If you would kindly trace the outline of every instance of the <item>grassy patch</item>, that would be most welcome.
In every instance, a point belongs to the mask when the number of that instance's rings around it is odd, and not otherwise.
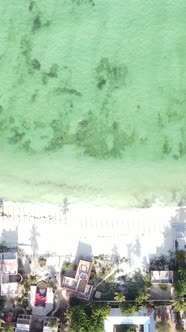
[[[159,288],[164,291],[166,291],[168,287],[166,284],[159,284]]]

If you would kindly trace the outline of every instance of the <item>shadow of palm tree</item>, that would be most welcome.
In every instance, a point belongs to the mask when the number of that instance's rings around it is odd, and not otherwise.
[[[147,257],[145,256],[143,256],[142,265],[142,271],[145,272],[149,270],[149,262],[147,261]]]
[[[170,218],[170,222],[171,228],[173,234],[174,244],[174,249],[177,249],[178,243],[177,241],[179,237],[184,239],[184,238],[186,235],[186,226],[185,222],[186,218],[186,207],[182,206],[184,207],[181,207],[177,208],[176,213],[175,215]]]
[[[158,256],[163,255],[168,256],[166,255],[170,256],[170,250],[174,248],[172,248],[173,238],[173,229],[171,223],[164,228],[164,230],[162,234],[164,238],[164,241],[162,246],[157,247],[156,251],[156,255]],[[171,244],[171,248],[170,246]]]
[[[4,212],[4,202],[2,198],[0,198],[0,214],[2,214],[3,216]]]
[[[135,243],[133,247],[133,250],[136,256],[140,258],[141,256],[141,243],[139,239],[140,238],[137,238]]]
[[[127,247],[127,255],[129,266],[132,267],[135,263],[135,261],[136,259],[141,257],[141,244],[139,238],[137,238],[134,244],[128,244]]]
[[[32,226],[30,241],[31,241],[31,248],[33,252],[33,254],[34,258],[37,254],[39,248],[38,245],[37,237],[39,236],[39,232],[38,234],[37,229],[35,225]]]
[[[127,245],[127,255],[128,263],[130,267],[132,266],[131,257],[131,249],[132,245],[128,244]]]
[[[114,246],[112,249],[112,257],[113,263],[118,264],[119,264],[120,255],[119,254],[118,249],[115,243]]]
[[[158,318],[160,318],[161,321],[168,321],[169,319],[169,315],[166,309],[164,308],[160,308],[157,310],[157,314]]]
[[[69,207],[67,207],[71,204],[67,201],[69,200],[65,197],[63,201],[62,208],[62,212],[64,216],[65,222],[66,224],[67,215],[69,211]]]
[[[186,218],[186,207],[180,207],[178,208],[177,208],[175,216],[171,217],[171,222],[176,222],[174,223],[179,222],[185,222]]]

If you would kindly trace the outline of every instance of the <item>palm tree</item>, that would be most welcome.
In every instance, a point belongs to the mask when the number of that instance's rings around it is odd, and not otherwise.
[[[126,298],[125,295],[121,294],[123,293],[115,292],[115,295],[114,300],[115,300],[120,303],[125,302]]]
[[[49,319],[47,326],[51,328],[59,326],[58,325],[58,320],[56,319],[51,319],[50,321]]]
[[[139,312],[139,308],[137,308],[137,306],[130,303],[124,302],[126,303],[121,303],[120,306],[121,312],[122,312],[124,316],[130,316]]]
[[[37,276],[35,275],[30,275],[29,280],[30,283],[32,284],[36,284],[37,282]]]
[[[177,264],[182,266],[183,265],[185,264],[186,260],[186,255],[184,250],[178,250],[176,253],[176,258]]]
[[[13,332],[15,328],[14,327],[14,326],[7,325],[6,327],[5,325],[3,332]]]
[[[139,294],[136,298],[136,300],[135,298],[136,304],[137,306],[141,306],[145,305],[146,301],[149,299],[150,295],[150,294],[144,292],[144,293]]]
[[[0,332],[13,332],[15,328],[13,327],[15,326],[12,326],[6,323],[5,322],[3,319],[0,319]],[[3,327],[2,325],[3,323]]]
[[[31,286],[29,282],[28,282],[24,284],[24,288],[25,292],[29,292],[30,290],[30,286]]]
[[[184,301],[184,297],[180,296],[181,297],[177,297],[173,302],[173,304],[174,310],[181,313],[186,311],[186,302]]]
[[[63,267],[65,271],[66,270],[69,270],[72,266],[73,265],[69,262],[65,262]]]

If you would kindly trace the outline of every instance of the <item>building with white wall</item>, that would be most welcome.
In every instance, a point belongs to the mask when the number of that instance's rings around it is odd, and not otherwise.
[[[138,314],[135,314],[131,316],[124,316],[119,308],[115,309],[111,309],[111,311],[110,316],[107,317],[104,322],[104,331],[107,332],[115,332],[118,325],[133,325],[142,326],[144,332],[155,332],[154,312],[152,312],[148,313],[147,309],[145,308],[141,310]]]

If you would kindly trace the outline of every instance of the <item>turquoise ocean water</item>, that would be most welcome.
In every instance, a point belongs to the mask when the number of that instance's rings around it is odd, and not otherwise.
[[[26,1],[0,0],[0,76],[0,195],[6,199],[60,202],[65,196],[71,201],[81,201],[118,206],[145,206],[157,200],[164,202],[186,201],[186,176],[185,171],[186,157],[186,2],[182,0],[175,1],[119,0],[50,0]]]

